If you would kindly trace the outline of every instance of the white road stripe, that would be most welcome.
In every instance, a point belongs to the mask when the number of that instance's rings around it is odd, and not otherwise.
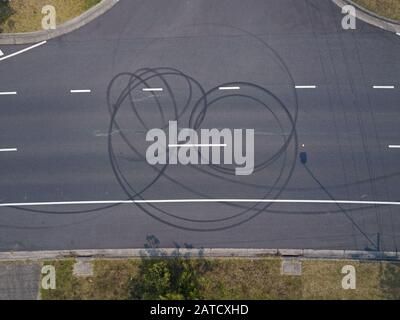
[[[17,95],[17,92],[15,91],[11,91],[13,92],[0,92],[0,95]]]
[[[24,49],[11,54],[0,58],[0,61],[2,61],[10,58],[23,53],[40,46],[46,43],[47,43],[47,41],[43,41],[41,42],[31,46]]]
[[[400,149],[400,145],[389,145],[388,147],[392,149]]]
[[[303,204],[338,204],[361,205],[375,205],[396,206],[400,206],[400,202],[380,201],[363,201],[341,200],[307,200],[295,199],[297,200],[289,199],[168,199],[166,200],[115,200],[93,201],[76,201],[54,202],[37,202],[15,203],[0,203],[0,207],[22,207],[45,206],[68,205],[99,205],[122,204],[160,204],[183,203],[280,203]]]
[[[163,88],[143,88],[142,91],[147,92],[158,92],[163,91]]]
[[[373,86],[374,89],[395,89],[395,86]]]
[[[70,93],[91,93],[91,90],[89,89],[85,89],[81,90],[70,90]]]
[[[168,147],[172,148],[179,147],[227,147],[227,144],[169,144]]]
[[[0,152],[16,152],[19,150],[16,148],[3,148],[5,149],[0,149]]]
[[[4,54],[0,48],[0,57],[4,55]]]
[[[297,89],[315,89],[318,87],[315,85],[298,85],[294,87]]]
[[[234,86],[230,87],[219,87],[219,90],[240,90],[240,87],[238,86]]]

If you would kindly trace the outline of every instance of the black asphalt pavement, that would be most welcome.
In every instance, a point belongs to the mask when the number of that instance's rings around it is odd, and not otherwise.
[[[400,144],[400,37],[358,21],[356,30],[343,30],[341,26],[342,11],[330,0],[122,0],[113,9],[81,29],[19,55],[0,62],[0,92],[17,91],[17,95],[0,95],[0,148],[18,148],[17,152],[0,152],[0,204],[47,202],[44,206],[7,205],[0,208],[0,251],[25,250],[119,248],[143,247],[149,234],[159,239],[161,246],[186,245],[197,247],[291,248],[397,250],[400,243],[400,205],[366,204],[359,201],[400,202],[400,150],[387,146]],[[179,116],[179,126],[186,127],[200,118],[198,105],[205,106],[204,99],[209,104],[200,128],[255,128],[255,160],[260,168],[250,176],[238,177],[209,166],[170,165],[165,168],[149,166],[142,157],[148,145],[144,138],[148,129],[159,127]],[[253,203],[239,202],[136,204],[104,203],[128,199],[139,200],[226,199],[282,199],[281,203]],[[0,46],[6,56],[28,46]],[[355,201],[349,204],[319,203],[318,199]],[[241,86],[237,91],[220,91],[218,86]],[[163,88],[162,92],[142,92],[144,86]],[[73,201],[99,201],[94,204],[61,204]],[[92,90],[88,93],[71,93],[70,90]],[[395,88],[379,89],[373,86],[390,86]],[[305,164],[301,162],[300,155],[308,157]],[[142,83],[134,76],[149,79]],[[295,200],[311,200],[300,204]]]

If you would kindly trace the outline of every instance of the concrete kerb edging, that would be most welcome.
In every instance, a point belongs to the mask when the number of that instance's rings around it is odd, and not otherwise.
[[[336,250],[289,249],[243,249],[221,248],[189,249],[164,248],[160,249],[109,249],[75,250],[44,251],[28,252],[0,252],[0,261],[26,261],[53,260],[71,258],[91,258],[114,259],[140,258],[145,256],[150,257],[174,257],[179,251],[179,256],[184,256],[196,258],[202,257],[213,258],[249,258],[278,257],[286,257],[302,259],[322,259],[343,260],[400,261],[400,253],[397,252]]]
[[[39,42],[52,39],[54,38],[73,31],[87,24],[106,12],[119,2],[119,0],[102,0],[102,1],[81,15],[66,22],[60,25],[54,30],[45,30],[33,32],[26,33],[10,34],[0,34],[0,44],[27,44]]]
[[[396,21],[378,15],[374,13],[359,5],[353,1],[349,0],[331,0],[341,8],[346,5],[353,5],[356,9],[356,17],[361,20],[367,23],[385,30],[391,32],[400,33],[400,21]]]

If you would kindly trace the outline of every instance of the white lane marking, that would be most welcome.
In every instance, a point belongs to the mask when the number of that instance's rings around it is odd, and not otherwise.
[[[297,89],[315,89],[318,87],[315,85],[298,85],[294,87]]]
[[[11,91],[13,92],[0,92],[0,95],[17,95],[17,92],[15,91]]]
[[[227,144],[169,144],[168,147],[172,148],[183,147],[227,147]]]
[[[67,205],[98,205],[105,204],[103,205],[114,204],[159,204],[182,203],[281,203],[304,204],[340,204],[363,205],[375,205],[396,206],[400,206],[400,202],[380,201],[363,201],[341,200],[305,200],[295,199],[297,200],[289,199],[170,199],[166,200],[115,200],[93,201],[75,201],[53,202],[38,202],[16,203],[0,203],[0,207],[11,207],[34,206],[44,206]]]
[[[375,89],[395,89],[395,86],[378,86],[376,85],[372,87]]]
[[[4,55],[4,54],[0,48],[0,57]]]
[[[0,149],[0,152],[16,152],[19,150],[16,148],[2,148],[4,149]]]
[[[70,93],[91,93],[91,90],[89,89],[85,89],[81,90],[70,90]]]
[[[397,33],[395,34],[399,36],[400,36],[400,32],[399,32]]]
[[[229,87],[219,87],[219,90],[240,90],[240,87],[238,86],[233,86]]]
[[[393,149],[400,149],[400,145],[389,145],[388,148]]]
[[[40,46],[46,43],[47,43],[47,41],[43,41],[41,42],[31,46],[24,49],[11,54],[0,58],[0,61],[2,61],[10,58],[23,53]]]
[[[163,88],[143,88],[142,91],[147,92],[158,92],[163,91]]]

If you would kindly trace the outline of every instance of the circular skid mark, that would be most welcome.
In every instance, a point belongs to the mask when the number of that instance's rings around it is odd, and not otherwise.
[[[141,69],[133,73],[123,73],[116,76],[111,82],[108,89],[108,105],[111,118],[109,127],[108,144],[110,162],[118,182],[130,200],[150,198],[153,188],[171,191],[168,198],[175,198],[180,191],[186,198],[204,198],[215,199],[221,198],[217,191],[242,192],[244,187],[252,189],[255,199],[277,199],[289,181],[295,167],[297,152],[297,141],[295,117],[278,97],[267,89],[249,82],[224,83],[206,91],[196,79],[176,69],[163,67]],[[150,125],[144,119],[156,118],[157,128],[167,129],[168,121],[176,121],[179,128],[190,128],[197,131],[201,129],[213,129],[207,126],[208,119],[215,120],[212,113],[219,108],[228,108],[234,100],[245,100],[244,106],[251,105],[258,108],[257,115],[265,117],[265,123],[274,123],[274,145],[268,156],[264,158],[258,156],[257,149],[255,153],[256,162],[252,178],[257,177],[258,183],[248,183],[249,177],[235,176],[235,169],[231,166],[210,164],[205,166],[199,165],[178,166],[179,170],[167,164],[154,166],[147,163],[145,158],[146,146],[144,135],[136,135],[131,132],[146,132],[154,127],[155,121]],[[271,205],[263,203],[252,204],[247,206],[242,204],[216,203],[200,206],[179,206],[148,204],[135,204],[145,212],[159,221],[182,229],[196,231],[214,231],[226,229],[249,221]],[[136,93],[161,83],[165,89],[162,97],[155,95],[148,99],[131,99]],[[232,122],[230,127],[224,122],[224,128],[253,128],[251,122],[246,125],[240,123],[241,112],[251,113],[252,110],[244,110],[239,107],[237,111],[239,118]],[[223,92],[217,88],[233,85],[241,86],[240,92]],[[257,135],[256,139],[269,139],[268,135]],[[117,82],[121,83],[121,79],[125,79],[125,85],[114,87]],[[176,83],[185,83],[184,87],[176,88]],[[134,158],[142,161],[126,161]],[[159,114],[154,114],[154,110],[158,110]],[[119,89],[120,95],[114,93]],[[231,109],[229,115],[233,118]],[[268,149],[268,140],[265,145]]]

